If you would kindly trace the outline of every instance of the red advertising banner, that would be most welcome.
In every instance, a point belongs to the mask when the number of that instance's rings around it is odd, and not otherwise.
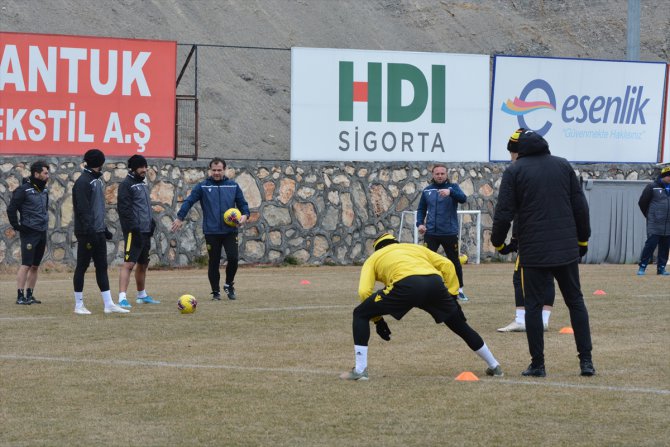
[[[91,148],[101,149],[108,156],[128,156],[139,152],[147,157],[174,157],[176,67],[176,42],[75,36],[9,33],[0,33],[0,155],[13,154],[48,155],[79,155]]]

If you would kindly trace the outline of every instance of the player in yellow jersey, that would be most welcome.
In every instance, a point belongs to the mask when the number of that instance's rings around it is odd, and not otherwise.
[[[467,324],[466,319],[457,301],[459,283],[454,266],[450,260],[422,246],[414,244],[400,243],[390,234],[384,233],[375,240],[373,244],[375,251],[365,262],[361,271],[358,293],[362,303],[353,310],[353,333],[355,353],[355,365],[353,369],[342,374],[340,378],[347,380],[368,380],[367,361],[367,353],[370,334],[370,319],[375,323],[377,333],[383,339],[389,341],[391,333],[387,323],[383,320],[383,315],[389,315],[399,320],[413,308],[419,308],[429,313],[437,323],[444,323],[487,363],[486,374],[492,376],[504,376],[501,367],[479,334]],[[374,292],[374,286],[377,281],[384,284],[385,288]]]

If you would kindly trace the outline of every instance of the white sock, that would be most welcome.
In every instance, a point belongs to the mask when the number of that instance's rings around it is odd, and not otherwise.
[[[542,317],[543,323],[544,325],[548,325],[551,312],[550,310],[542,310]]]
[[[355,371],[359,373],[363,372],[367,367],[367,360],[368,346],[363,346],[355,345]]]
[[[83,292],[74,292],[75,298],[75,308],[80,308],[84,307],[83,298]]]
[[[459,294],[462,294],[463,293],[463,289],[461,286],[458,290]]]
[[[515,319],[516,323],[520,324],[525,326],[525,309],[516,309],[516,315]]]
[[[490,368],[494,368],[499,365],[498,361],[496,360],[491,352],[485,343],[479,350],[474,352],[483,359],[487,364]]]
[[[146,290],[142,290],[137,292],[137,298],[144,298],[148,296],[146,292]]]
[[[115,304],[114,303],[112,299],[111,290],[106,290],[108,291],[101,291],[101,293],[104,303],[105,308],[110,307]]]
[[[126,294],[126,292],[119,292],[119,300],[118,298],[119,304],[122,301],[127,299]]]

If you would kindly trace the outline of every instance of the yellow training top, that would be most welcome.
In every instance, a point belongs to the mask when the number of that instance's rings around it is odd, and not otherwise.
[[[374,291],[376,281],[383,283],[386,287],[385,293],[389,292],[395,283],[409,276],[418,275],[422,276],[437,274],[441,275],[450,294],[458,295],[459,282],[452,262],[445,257],[434,252],[423,246],[406,243],[393,243],[373,253],[365,262],[361,271],[358,293],[361,301],[369,297]]]

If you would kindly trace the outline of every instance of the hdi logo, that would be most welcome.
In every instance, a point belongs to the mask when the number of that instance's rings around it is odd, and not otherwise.
[[[432,65],[430,76],[430,93],[428,80],[422,71],[414,65],[395,63],[388,63],[386,77],[387,84],[386,121],[398,123],[414,121],[423,115],[427,108],[429,96],[431,101],[431,107],[430,114],[432,123],[445,123],[445,65]],[[367,122],[382,122],[382,74],[383,64],[371,62],[367,64],[368,77],[367,81],[354,81],[354,63],[350,61],[339,61],[339,121],[354,121],[354,102],[367,102]],[[402,104],[403,80],[412,85],[414,91],[412,101],[406,105]]]

